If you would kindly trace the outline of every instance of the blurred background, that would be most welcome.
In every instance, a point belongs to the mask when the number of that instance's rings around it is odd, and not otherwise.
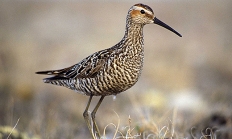
[[[126,134],[128,127],[134,128],[134,134],[147,133],[159,134],[163,127],[172,126],[166,130],[174,129],[176,138],[186,137],[190,128],[200,123],[204,123],[204,118],[218,112],[227,121],[232,113],[232,29],[232,1],[228,0],[208,0],[202,1],[198,0],[156,1],[147,0],[143,1],[93,1],[44,1],[43,2],[35,1],[0,1],[0,126],[10,126],[26,134],[30,137],[57,139],[70,138],[90,138],[89,132],[82,115],[89,98],[76,93],[68,89],[43,83],[42,79],[46,76],[35,75],[36,71],[64,68],[75,64],[96,51],[110,47],[120,41],[124,34],[126,14],[132,5],[141,2],[150,6],[158,18],[182,34],[182,38],[167,30],[157,25],[146,25],[144,29],[145,49],[145,60],[143,72],[137,84],[130,89],[120,94],[114,99],[110,96],[105,98],[97,113],[96,118],[101,131],[110,123],[119,124],[119,130]],[[106,136],[111,139],[116,129],[111,125],[106,128]],[[90,109],[95,106],[99,98],[95,96]],[[222,126],[229,127],[228,132],[232,135],[231,124],[226,123]]]

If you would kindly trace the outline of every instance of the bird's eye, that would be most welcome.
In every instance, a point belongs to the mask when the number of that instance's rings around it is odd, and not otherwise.
[[[145,11],[143,10],[139,11],[142,13],[140,14],[145,14]]]

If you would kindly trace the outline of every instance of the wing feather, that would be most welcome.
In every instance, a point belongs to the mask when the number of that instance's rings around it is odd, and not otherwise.
[[[104,50],[102,50],[91,55],[84,59],[80,62],[70,67],[62,69],[57,70],[53,70],[43,71],[36,72],[36,74],[42,74],[51,75],[55,75],[44,80],[61,80],[73,78],[93,78],[102,70],[103,70],[105,64],[110,55],[110,51]]]

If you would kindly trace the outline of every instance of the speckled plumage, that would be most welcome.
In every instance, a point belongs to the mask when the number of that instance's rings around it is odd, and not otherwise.
[[[89,95],[97,96],[108,95],[115,95],[121,92],[126,90],[132,86],[137,82],[142,70],[144,56],[143,37],[143,29],[144,24],[138,24],[130,23],[130,18],[131,17],[127,16],[127,22],[126,31],[124,36],[122,40],[117,44],[110,48],[96,52],[84,59],[80,62],[68,68],[58,70],[39,72],[37,73],[41,74],[56,75],[53,77],[45,78],[43,82],[52,84],[66,87],[82,94]]]
[[[45,78],[43,82],[66,87],[82,94],[90,96],[90,98],[84,113],[84,116],[93,139],[95,135],[92,131],[96,132],[99,138],[100,134],[95,121],[95,114],[98,108],[105,96],[110,95],[115,95],[124,91],[130,88],[137,82],[142,70],[143,64],[144,55],[143,36],[143,29],[144,25],[154,23],[159,25],[173,32],[181,37],[181,35],[173,29],[161,21],[156,18],[153,11],[149,6],[142,4],[136,4],[129,9],[126,21],[126,29],[125,34],[121,41],[115,45],[107,49],[96,52],[84,59],[80,62],[70,67],[64,69],[58,70],[45,71],[37,72],[37,74],[41,74],[54,75],[51,77]],[[91,122],[89,120],[89,116],[88,111],[89,105],[93,96],[102,96],[92,113],[92,117],[93,125],[94,130],[92,130]]]

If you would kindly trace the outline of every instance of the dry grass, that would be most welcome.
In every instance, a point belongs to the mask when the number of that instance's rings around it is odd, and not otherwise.
[[[153,1],[145,3],[152,7],[158,18],[167,23],[183,35],[181,39],[168,31],[154,25],[149,25],[144,28],[145,46],[145,60],[143,74],[136,85],[124,93],[118,95],[116,101],[112,101],[111,97],[107,97],[103,102],[97,114],[96,119],[105,138],[180,138],[197,139],[210,138],[225,139],[232,138],[228,131],[231,131],[231,122],[227,121],[225,125],[219,125],[220,130],[207,133],[202,132],[213,128],[211,124],[205,122],[215,111],[230,117],[231,113],[232,83],[232,65],[231,61],[232,55],[231,25],[232,21],[231,14],[232,5],[230,0],[218,1]],[[127,10],[135,2],[14,2],[0,2],[0,126],[8,128],[7,136],[12,136],[15,131],[23,132],[30,137],[34,136],[46,139],[59,139],[68,138],[77,139],[90,138],[89,132],[82,116],[88,98],[74,93],[67,89],[44,84],[40,79],[44,78],[33,73],[39,70],[58,69],[72,65],[93,52],[111,46],[120,40],[123,35]],[[218,132],[229,137],[218,137]],[[190,135],[192,127],[197,134]],[[98,101],[94,97],[93,106]],[[205,126],[195,126],[202,122]]]

